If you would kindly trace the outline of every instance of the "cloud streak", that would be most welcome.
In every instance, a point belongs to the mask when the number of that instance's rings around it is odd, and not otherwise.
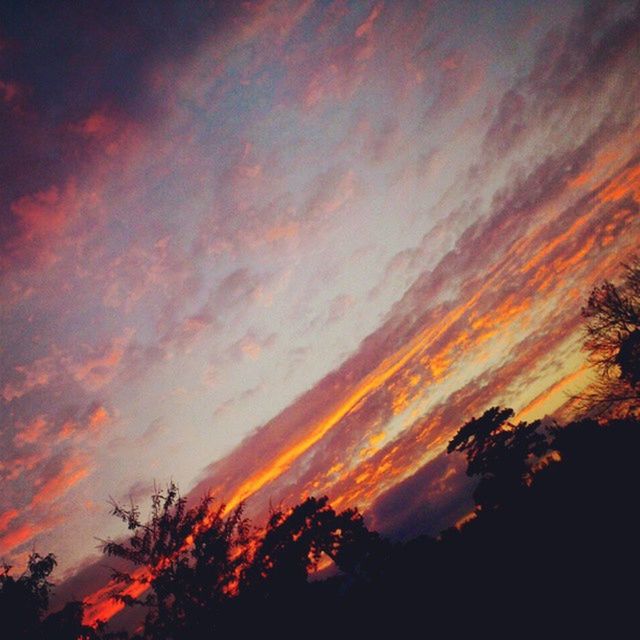
[[[250,515],[262,516],[270,502],[291,504],[310,494],[327,493],[335,506],[360,506],[380,528],[405,536],[459,517],[470,487],[456,462],[441,453],[462,421],[496,403],[512,404],[528,418],[557,407],[565,390],[587,382],[580,344],[579,306],[593,284],[616,273],[618,263],[636,247],[640,201],[639,3],[547,3],[504,10],[429,2],[314,2],[272,0],[211,7],[191,3],[162,8],[146,2],[129,12],[91,2],[43,14],[36,5],[3,12],[0,61],[0,117],[3,127],[0,204],[1,256],[0,474],[6,489],[0,503],[0,540],[11,561],[35,541],[65,558],[64,572],[82,562],[83,594],[93,590],[91,616],[112,615],[117,609],[82,558],[93,553],[93,535],[116,535],[103,500],[173,477],[194,496],[209,488],[231,507],[246,499]]]

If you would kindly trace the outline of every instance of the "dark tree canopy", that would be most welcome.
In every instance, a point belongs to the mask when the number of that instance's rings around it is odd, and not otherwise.
[[[142,521],[138,506],[126,508],[114,503],[112,512],[123,521],[132,533],[129,539],[123,542],[109,541],[102,546],[105,554],[126,560],[136,567],[145,567],[147,575],[143,580],[149,584],[150,590],[137,599],[115,593],[114,596],[130,606],[141,605],[148,609],[145,625],[145,637],[195,638],[194,629],[210,628],[221,604],[236,587],[239,575],[250,549],[250,534],[248,524],[244,517],[242,504],[226,516],[224,504],[215,506],[211,496],[206,496],[194,507],[188,509],[186,499],[180,496],[176,485],[172,483],[164,490],[156,490],[152,495],[151,515],[148,521]],[[130,584],[134,579],[129,572],[113,571],[113,578],[122,584]]]
[[[11,575],[11,567],[5,564],[0,575],[0,619],[12,621],[13,632],[15,638],[29,638],[36,633],[41,619],[48,607],[52,584],[49,577],[56,565],[56,559],[52,553],[44,556],[34,553],[29,556],[27,567],[23,574],[16,578]]]
[[[380,537],[366,528],[362,516],[352,508],[336,514],[326,496],[321,498],[310,497],[287,513],[279,510],[272,514],[254,555],[244,573],[240,590],[253,591],[258,589],[266,593],[285,593],[306,583],[310,571],[316,568],[323,554],[329,558],[344,572],[354,574],[367,569],[373,551],[379,551]]]
[[[83,607],[82,602],[68,602],[61,611],[46,616],[53,587],[50,577],[56,566],[56,557],[50,553],[44,556],[34,552],[29,556],[26,570],[18,577],[11,576],[11,566],[5,565],[0,573],[0,636],[15,640],[93,640],[97,637],[95,631],[82,623]]]
[[[541,431],[541,422],[512,424],[508,421],[515,414],[511,408],[491,407],[479,418],[473,418],[462,427],[448,444],[447,451],[450,453],[454,451],[465,453],[467,458],[467,476],[482,476],[474,495],[477,505],[484,508],[496,506],[507,498],[507,494],[511,494],[526,485],[529,476],[532,463],[540,458],[548,449],[547,438]]]
[[[633,410],[637,408],[640,397],[640,259],[636,257],[623,266],[623,281],[617,285],[607,281],[592,290],[586,305],[581,311],[586,324],[586,334],[584,346],[590,362],[596,369],[599,375],[599,379],[592,388],[580,397],[585,408],[601,412],[613,407]]]
[[[107,541],[103,547],[105,554],[126,560],[136,567],[145,567],[149,590],[139,598],[113,594],[128,606],[144,606],[148,611],[144,627],[144,638],[197,639],[217,631],[223,633],[234,626],[237,611],[245,607],[269,617],[306,592],[310,572],[317,568],[323,555],[331,559],[339,569],[357,579],[374,574],[376,565],[384,555],[385,543],[365,526],[362,516],[353,508],[338,513],[329,505],[327,497],[310,497],[288,511],[277,510],[272,513],[264,528],[251,527],[242,514],[242,505],[228,515],[223,504],[215,507],[209,495],[194,507],[187,508],[185,499],[180,497],[176,486],[172,484],[166,490],[153,493],[150,521],[144,522],[136,505],[126,508],[114,503],[112,512],[124,521],[132,533],[126,541]],[[125,586],[135,580],[131,572],[113,571],[114,579]]]

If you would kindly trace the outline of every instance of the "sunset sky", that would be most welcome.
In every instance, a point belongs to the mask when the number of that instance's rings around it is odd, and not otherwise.
[[[272,504],[293,505],[307,495],[328,495],[336,508],[359,506],[373,527],[401,536],[440,529],[469,509],[469,486],[458,459],[440,454],[463,421],[495,404],[511,405],[522,420],[552,414],[591,379],[581,345],[580,308],[594,285],[619,273],[619,264],[636,250],[640,219],[640,2],[347,1],[89,2],[3,2],[0,9],[0,519],[0,558],[21,567],[31,550],[56,553],[59,579],[70,578],[78,597],[107,584],[96,540],[125,532],[111,515],[108,499],[146,503],[154,485],[174,480],[196,498],[209,490],[232,506],[247,499],[248,513],[258,518]]]

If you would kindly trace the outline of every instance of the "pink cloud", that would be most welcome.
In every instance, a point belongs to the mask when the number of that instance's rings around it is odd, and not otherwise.
[[[14,438],[14,443],[20,447],[29,444],[33,444],[43,439],[43,437],[47,428],[47,420],[41,415],[35,418],[28,424],[19,428]]]
[[[362,38],[370,34],[373,29],[374,25],[376,21],[380,15],[384,6],[384,2],[380,2],[375,5],[366,19],[363,23],[361,23],[355,31],[355,38]]]
[[[15,509],[10,509],[1,513],[0,514],[0,532],[4,532],[12,521],[16,519],[19,515],[19,511]]]
[[[227,352],[229,357],[234,359],[238,358],[242,359],[257,360],[261,355],[264,349],[268,349],[274,345],[277,337],[274,332],[264,337],[260,337],[250,330],[241,338],[230,346]]]
[[[132,333],[127,331],[124,336],[118,337],[101,347],[93,350],[83,359],[76,359],[67,363],[69,371],[75,380],[81,383],[88,389],[93,391],[102,387],[113,379],[121,362],[127,351],[127,346],[130,341]]]
[[[14,379],[6,383],[2,389],[2,398],[8,403],[25,395],[35,388],[47,385],[54,376],[55,372],[53,357],[46,357],[36,360],[28,365],[17,365],[14,369]]]
[[[352,201],[357,194],[357,180],[355,172],[349,169],[345,170],[338,167],[334,167],[318,175],[311,187],[311,194],[306,203],[306,217],[313,221],[321,221],[325,218],[335,213]]]
[[[345,294],[341,294],[332,299],[329,308],[329,312],[327,321],[330,323],[336,322],[343,318],[345,315],[354,304],[355,300],[351,295]]]
[[[91,468],[84,457],[76,454],[66,459],[58,469],[49,475],[46,474],[36,479],[34,484],[35,492],[31,500],[31,507],[41,507],[49,505],[63,497],[66,493],[78,483],[89,475]]]
[[[2,100],[7,104],[11,104],[18,95],[20,91],[19,87],[16,83],[12,82],[7,82],[0,80],[0,95],[2,96]]]
[[[11,210],[18,220],[18,224],[22,232],[22,240],[32,242],[53,235],[59,235],[64,231],[75,211],[75,204],[77,200],[77,189],[75,180],[70,179],[63,191],[54,186],[45,191],[41,191],[32,195],[23,196],[11,204]]]
[[[40,534],[50,530],[60,523],[60,516],[55,514],[51,514],[46,517],[42,518],[35,522],[25,522],[17,526],[0,537],[0,555],[8,554],[26,545],[26,543],[34,539]]]

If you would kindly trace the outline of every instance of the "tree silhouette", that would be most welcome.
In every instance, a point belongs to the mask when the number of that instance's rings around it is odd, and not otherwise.
[[[234,589],[250,548],[249,530],[241,505],[225,517],[225,505],[214,506],[212,497],[207,495],[194,507],[188,509],[186,499],[180,496],[176,484],[170,483],[166,490],[157,490],[152,494],[151,515],[147,523],[143,521],[138,506],[125,508],[113,502],[113,513],[127,524],[128,529],[134,533],[124,542],[108,541],[103,544],[103,553],[129,561],[133,566],[146,568],[147,577],[135,578],[129,572],[113,571],[113,579],[126,585],[137,579],[148,584],[152,591],[139,598],[114,593],[114,597],[131,606],[142,605],[148,608],[144,629],[145,637],[153,638],[192,639],[212,630],[216,623],[216,618],[228,596]]]
[[[548,449],[546,436],[540,432],[541,422],[537,421],[530,423],[522,422],[516,425],[508,421],[515,414],[511,408],[491,407],[479,418],[473,418],[460,429],[448,444],[447,452],[459,451],[467,455],[467,475],[471,476],[480,475],[481,479],[474,493],[474,500],[479,508],[493,508],[502,503],[513,498],[527,483],[533,462],[539,459]]]
[[[56,560],[53,554],[42,556],[33,552],[29,557],[26,570],[17,578],[12,577],[10,566],[4,565],[0,574],[0,619],[8,622],[12,633],[11,638],[24,639],[36,637],[39,632],[41,619],[48,607],[52,584],[48,579],[56,565]]]
[[[60,611],[51,614],[43,621],[42,628],[42,637],[48,640],[100,640],[110,638],[123,637],[122,634],[100,636],[94,629],[83,624],[83,603],[75,601],[67,603]]]
[[[625,410],[635,409],[640,398],[640,259],[636,256],[627,264],[623,264],[623,281],[619,286],[607,281],[592,290],[586,306],[581,310],[586,323],[586,336],[584,344],[590,362],[596,369],[600,378],[588,391],[578,397],[584,409],[600,413],[615,407]]]
[[[336,513],[325,497],[320,498],[310,497],[287,513],[278,510],[271,514],[264,533],[260,539],[254,556],[244,572],[241,584],[241,590],[252,592],[260,591],[268,597],[289,593],[306,583],[309,572],[317,567],[323,553],[342,570],[352,575],[360,575],[370,570],[371,560],[381,543],[378,534],[369,531],[357,510],[351,509]]]
[[[15,640],[97,640],[98,637],[93,629],[82,624],[83,608],[82,602],[68,602],[61,611],[49,615],[43,619],[49,605],[53,584],[49,579],[57,563],[54,555],[50,553],[44,557],[34,551],[29,557],[26,570],[16,579],[11,574],[11,567],[5,564],[0,572],[0,619],[2,623],[1,636]]]

